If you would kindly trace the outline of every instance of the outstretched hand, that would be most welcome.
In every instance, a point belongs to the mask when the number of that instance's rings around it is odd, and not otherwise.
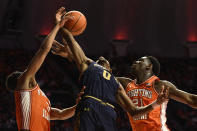
[[[62,27],[63,27],[66,21],[70,20],[68,19],[73,19],[73,17],[71,16],[66,16],[66,12],[64,7],[62,7],[58,9],[55,16],[56,21],[55,19],[56,24],[59,24],[61,28]]]
[[[162,89],[158,96],[157,101],[156,100],[157,104],[161,105],[163,102],[164,102],[168,100],[169,96],[169,87],[164,87],[166,86],[162,85]]]
[[[69,59],[69,61],[72,61],[72,53],[69,47],[64,39],[63,40],[64,45],[63,45],[56,41],[54,41],[52,47],[52,51],[51,51],[54,55],[58,55],[65,58]]]

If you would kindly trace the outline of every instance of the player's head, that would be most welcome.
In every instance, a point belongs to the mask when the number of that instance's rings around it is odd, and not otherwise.
[[[17,85],[17,81],[18,77],[22,74],[22,72],[16,71],[12,73],[7,77],[6,84],[6,88],[10,91],[14,91],[16,89]]]
[[[111,72],[110,63],[107,61],[109,60],[107,60],[102,56],[100,56],[98,60],[97,59],[96,63],[104,67],[109,71]]]
[[[159,75],[160,71],[160,64],[159,62],[155,57],[151,56],[144,56],[135,61],[134,62],[131,67],[131,68],[133,75],[138,75],[140,73],[145,72],[143,73],[147,72],[152,73],[157,76]]]

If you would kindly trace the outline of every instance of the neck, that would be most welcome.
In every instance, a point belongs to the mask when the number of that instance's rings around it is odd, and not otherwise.
[[[136,78],[137,79],[136,83],[139,84],[140,84],[146,81],[151,77],[153,76],[153,73],[149,72],[150,73],[139,73]]]

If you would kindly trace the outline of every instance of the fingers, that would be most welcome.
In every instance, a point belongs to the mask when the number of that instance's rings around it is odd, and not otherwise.
[[[58,48],[63,48],[65,46],[56,41],[54,41],[52,46],[54,46]]]
[[[75,17],[71,16],[63,15],[65,16],[61,15],[63,16],[62,19],[62,23],[64,23],[69,20],[73,20],[74,18]]]
[[[62,41],[64,45],[67,45],[67,40],[66,42],[65,38],[62,37]]]
[[[78,97],[81,97],[84,93],[85,92],[80,92],[78,95]]]
[[[58,53],[61,49],[61,47],[62,45],[58,43],[55,42],[52,46],[51,48],[51,52],[56,55],[58,55]]]
[[[52,50],[51,49],[51,53],[55,55],[59,55],[58,54],[56,51]]]
[[[51,51],[53,54],[57,55],[60,50],[59,48],[52,46]]]
[[[66,8],[62,7],[58,9],[56,13],[61,14],[62,14],[62,13],[65,9]]]
[[[169,96],[169,87],[167,87],[164,85],[162,85],[161,88],[162,88],[160,94],[158,96],[157,102],[158,104],[162,104],[164,102],[168,100]]]
[[[67,12],[65,11],[62,12],[62,17],[66,17],[65,16]]]
[[[163,84],[162,86],[162,88],[160,94],[161,95],[165,94],[164,93],[165,88]]]
[[[81,90],[82,91],[84,91],[86,87],[87,86],[83,86]]]

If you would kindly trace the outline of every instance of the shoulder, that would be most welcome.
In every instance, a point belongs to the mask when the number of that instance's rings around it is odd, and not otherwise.
[[[36,87],[37,83],[34,76],[32,77],[33,76],[28,76],[25,70],[22,75],[18,78],[17,82],[17,86],[16,90],[18,91],[23,90],[30,90]]]
[[[160,81],[156,81],[155,84],[155,88],[160,90],[162,87],[167,88],[169,88],[170,92],[172,90],[176,90],[177,89],[175,85],[173,83],[166,80],[158,80]]]
[[[158,85],[162,85],[172,87],[174,87],[174,84],[173,83],[166,80],[158,80],[160,81],[156,81],[155,84]]]
[[[125,77],[116,77],[117,80],[119,80],[117,81],[121,83],[124,89],[126,89],[129,83],[133,81],[132,79]]]

